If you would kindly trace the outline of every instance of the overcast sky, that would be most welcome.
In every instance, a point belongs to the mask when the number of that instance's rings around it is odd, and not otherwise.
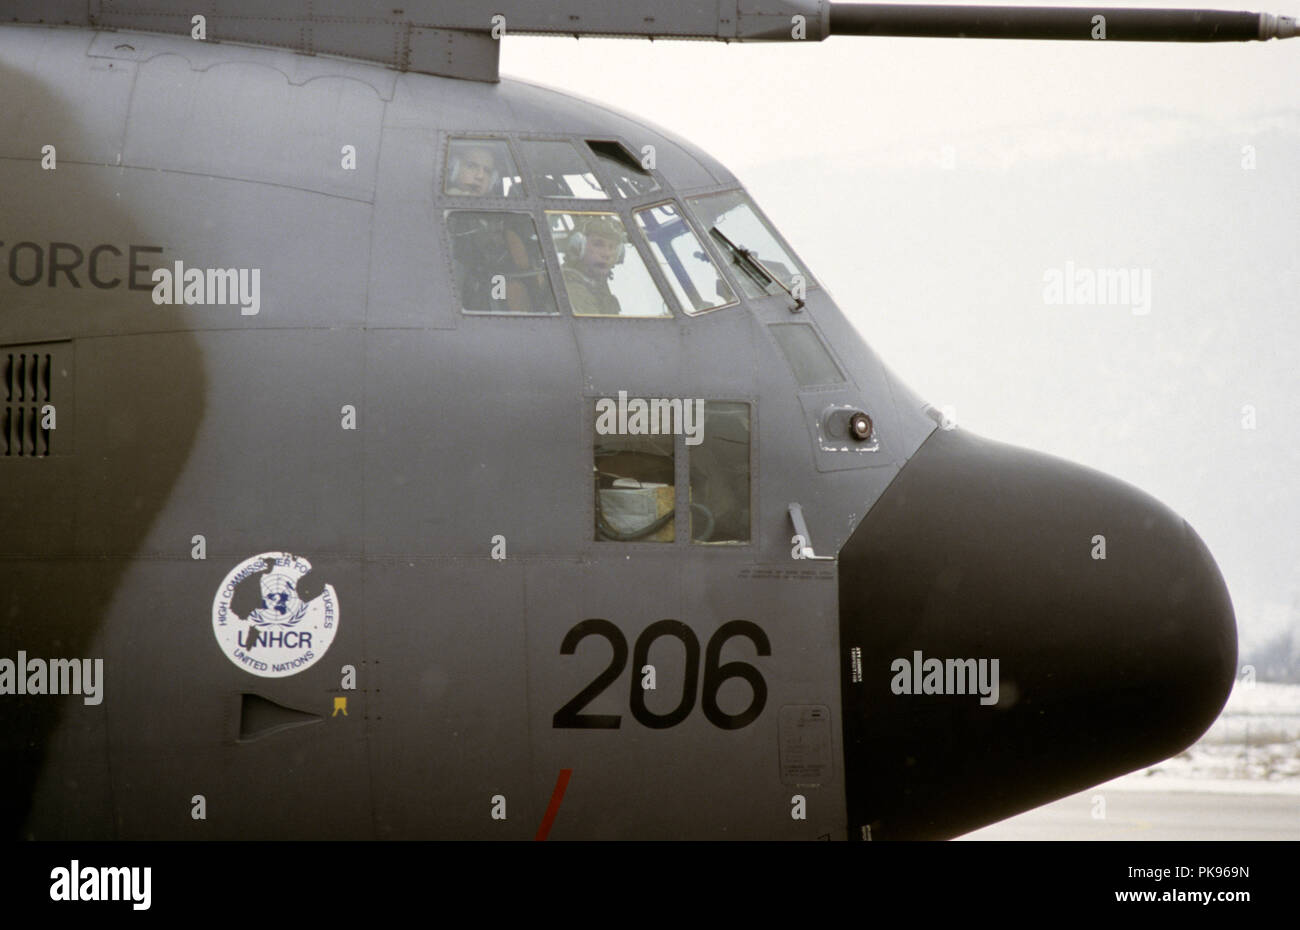
[[[600,100],[683,136],[711,152],[744,182],[869,343],[927,401],[953,407],[963,428],[1101,468],[1152,493],[1183,515],[1208,543],[1228,581],[1245,646],[1300,620],[1300,126],[1300,40],[1197,45],[852,38],[776,45],[508,37],[502,49],[502,73]],[[1151,279],[1151,312],[1135,315],[1129,306],[1049,306],[1044,297],[1045,274],[1077,268],[1145,270]],[[1209,6],[1296,15],[1300,9],[1215,2]],[[1255,409],[1256,429],[1242,429],[1247,404]]]

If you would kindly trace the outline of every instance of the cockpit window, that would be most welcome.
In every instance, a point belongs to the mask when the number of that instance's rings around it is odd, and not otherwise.
[[[671,434],[649,435],[631,435],[617,432],[617,417],[611,415],[612,400],[607,398],[597,402],[594,441],[595,516],[595,539],[622,542],[673,542],[675,530],[675,437]]]
[[[732,244],[751,253],[788,288],[795,290],[800,283],[806,291],[813,283],[806,272],[780,242],[774,231],[762,217],[746,194],[740,191],[729,192],[687,199],[703,230],[710,230],[715,226]],[[782,292],[775,283],[766,281],[759,271],[730,253],[726,245],[714,242],[731,264],[734,276],[747,296],[753,298]]]
[[[669,203],[646,208],[635,213],[637,226],[651,247],[651,251],[674,292],[682,309],[689,315],[716,308],[735,301],[735,295],[675,205]]]
[[[750,541],[750,405],[746,403],[709,401],[703,404],[703,430],[699,444],[689,448],[690,479],[690,515],[691,537],[694,543],[719,544],[741,544]]]
[[[546,215],[556,250],[562,258],[562,277],[575,316],[672,317],[671,310],[650,275],[638,251],[630,245],[625,227],[617,214],[606,212],[572,212],[548,211]]]
[[[844,382],[844,376],[823,344],[813,326],[806,324],[795,324],[779,323],[770,325],[770,330],[786,359],[799,386],[803,387]]]
[[[521,177],[507,143],[501,140],[466,138],[453,138],[448,141],[447,160],[444,175],[444,193],[452,196],[495,197],[523,196],[523,190]]]
[[[751,404],[687,398],[630,398],[622,390],[617,396],[596,399],[593,444],[595,539],[620,542],[674,542],[677,519],[675,452],[684,438],[689,464],[689,487],[684,504],[689,510],[688,525],[692,543],[744,545],[751,541]]]
[[[660,187],[657,181],[623,145],[617,142],[588,140],[587,144],[596,157],[603,172],[612,182],[615,193],[622,198],[633,198],[658,191]]]
[[[593,171],[572,143],[560,141],[544,141],[526,140],[519,143],[531,171],[535,186],[540,196],[549,198],[608,199],[607,195]]]
[[[468,313],[508,313],[557,314],[558,310],[545,267],[535,222],[530,214],[498,211],[447,210],[444,216],[449,237],[454,281],[464,311]]]

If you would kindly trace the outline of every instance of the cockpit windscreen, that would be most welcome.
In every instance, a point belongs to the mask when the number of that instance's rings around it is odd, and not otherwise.
[[[804,269],[781,243],[774,231],[742,191],[729,192],[692,198],[687,201],[705,230],[715,227],[740,249],[747,250],[788,288],[793,289],[801,282],[806,290],[813,283]],[[733,268],[733,273],[748,297],[755,298],[782,291],[775,284],[764,280],[754,269],[734,256],[724,254]],[[796,281],[795,275],[801,276],[802,281]]]

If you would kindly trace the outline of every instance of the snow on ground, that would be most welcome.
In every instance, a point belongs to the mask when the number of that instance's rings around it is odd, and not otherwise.
[[[1115,789],[1284,794],[1300,794],[1300,685],[1255,682],[1251,684],[1237,683],[1218,719],[1196,744],[1170,759],[1110,781],[1104,787]]]

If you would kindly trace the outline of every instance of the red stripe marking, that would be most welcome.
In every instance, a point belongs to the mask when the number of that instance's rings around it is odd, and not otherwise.
[[[571,776],[571,769],[561,769],[548,807],[534,840],[541,841],[546,840],[557,814]]]

